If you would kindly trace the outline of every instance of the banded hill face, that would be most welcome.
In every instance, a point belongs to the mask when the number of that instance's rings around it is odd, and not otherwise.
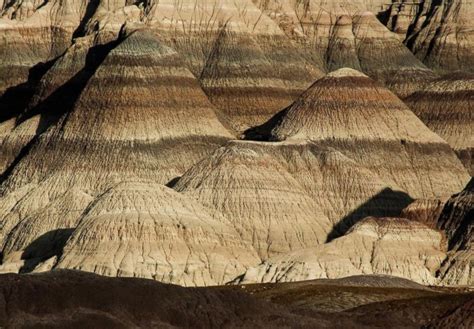
[[[401,97],[405,97],[436,76],[402,44],[396,34],[389,31],[375,16],[381,6],[371,1],[302,1],[276,0],[264,1],[256,0],[261,10],[276,22],[289,38],[302,45],[305,50],[306,57],[316,64],[323,65],[328,72],[344,67],[349,67],[363,72],[380,82],[385,84]]]
[[[187,286],[199,286],[223,284],[240,274],[243,270],[257,262],[257,257],[251,246],[245,243],[224,217],[211,217],[205,208],[188,198],[162,185],[153,184],[122,183],[111,188],[96,200],[80,220],[76,230],[66,244],[61,257],[55,267],[74,269],[110,276],[142,277]]]
[[[260,129],[272,140],[311,140],[321,146],[332,147],[376,173],[381,179],[406,192],[413,198],[423,198],[438,197],[455,193],[469,180],[469,176],[447,143],[427,128],[410,110],[404,103],[388,90],[365,75],[352,69],[344,68],[331,73],[316,82],[289,107]]]
[[[474,134],[472,133],[474,125],[474,74],[468,73],[456,72],[443,77],[431,83],[423,89],[415,93],[406,99],[406,103],[413,111],[431,130],[435,132],[449,143],[472,176],[474,173]]]

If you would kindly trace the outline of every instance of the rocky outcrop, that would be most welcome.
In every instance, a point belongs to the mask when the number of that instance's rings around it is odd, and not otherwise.
[[[444,263],[441,269],[440,274],[443,284],[450,285],[458,284],[472,286],[474,282],[474,224],[472,219],[474,218],[474,178],[470,182],[461,193],[452,196],[447,202],[438,220],[437,224],[439,228],[445,231],[449,242],[450,254],[448,258]]]
[[[95,200],[92,206],[84,213],[76,229],[65,246],[61,257],[55,267],[87,271],[109,276],[141,277],[188,286],[198,286],[223,284],[251,265],[258,263],[258,259],[252,247],[244,242],[223,216],[211,216],[205,208],[188,198],[166,187],[156,184],[122,183],[111,188]]]
[[[437,282],[435,275],[445,256],[446,247],[441,233],[427,227],[422,224],[399,218],[373,218],[369,217],[355,225],[346,235],[327,244],[274,257],[254,268],[249,269],[243,276],[238,278],[236,282],[241,283],[298,281],[322,278],[337,278],[359,274],[387,274],[406,278],[424,284],[433,284]]]
[[[469,170],[471,175],[474,175],[474,136],[471,129],[474,125],[474,113],[472,109],[474,108],[474,74],[460,72],[456,72],[445,76],[431,83],[422,90],[418,91],[406,99],[405,102],[422,121],[433,131],[447,141],[454,150],[465,166]]]
[[[317,81],[297,100],[289,107],[265,125],[256,129],[273,140],[309,140],[326,147],[332,147],[375,173],[384,181],[406,192],[413,198],[431,198],[456,193],[469,180],[469,176],[447,143],[427,128],[409,109],[404,103],[388,90],[361,73],[354,70],[345,68],[336,71]]]
[[[474,53],[473,49],[474,35],[471,18],[474,11],[473,1],[463,0],[444,0],[438,1],[424,0],[415,2],[400,0],[394,2],[382,16],[388,27],[398,33],[412,52],[428,66],[439,72],[446,73],[459,70],[472,72],[474,65]]]

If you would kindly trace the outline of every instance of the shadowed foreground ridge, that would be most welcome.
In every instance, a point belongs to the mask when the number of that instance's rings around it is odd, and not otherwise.
[[[392,278],[350,278],[332,282],[304,282],[293,285],[254,285],[236,289],[226,288],[184,288],[141,279],[128,279],[108,278],[72,271],[55,271],[45,274],[19,276],[11,274],[0,276],[0,326],[30,328],[41,326],[51,328],[69,328],[98,327],[128,328],[132,327],[151,328],[240,328],[244,327],[261,328],[357,328],[364,327],[375,328],[381,325],[408,328],[419,328],[424,326],[462,329],[471,327],[474,320],[471,314],[473,294],[447,293],[435,292]]]

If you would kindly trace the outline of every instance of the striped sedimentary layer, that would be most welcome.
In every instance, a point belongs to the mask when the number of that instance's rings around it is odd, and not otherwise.
[[[447,202],[437,222],[438,228],[444,230],[448,239],[450,251],[449,256],[444,262],[440,272],[442,283],[447,285],[460,284],[470,286],[474,285],[474,225],[473,221],[474,215],[474,179],[471,179],[465,189],[459,193],[452,196]]]
[[[252,247],[244,242],[224,217],[211,216],[205,208],[194,201],[164,186],[151,183],[122,183],[112,187],[95,200],[93,204],[81,218],[76,230],[66,244],[61,257],[55,267],[81,270],[111,276],[141,277],[188,286],[195,286],[223,284],[239,274],[249,266],[257,263],[258,259]]]
[[[436,273],[445,256],[445,246],[442,233],[427,227],[419,223],[400,218],[378,218],[368,217],[355,225],[347,234],[327,244],[274,257],[256,267],[250,269],[241,277],[235,281],[239,283],[274,282],[285,282],[327,278],[337,278],[354,275],[367,274],[386,274],[406,278],[424,284],[433,284],[437,282]]]
[[[332,147],[377,174],[383,181],[406,192],[413,198],[429,198],[452,194],[460,190],[469,179],[468,174],[447,143],[427,128],[409,109],[404,103],[388,90],[361,73],[351,69],[340,69],[315,82],[304,94],[289,107],[265,125],[256,130],[263,134],[270,132],[270,138],[274,140],[311,140],[321,146]]]
[[[143,32],[137,32],[130,35],[106,55],[104,61],[91,76],[71,110],[60,117],[59,121],[32,141],[32,145],[16,161],[14,168],[8,173],[2,186],[0,237],[4,245],[10,243],[5,239],[15,227],[35,211],[44,207],[71,189],[77,189],[94,197],[100,194],[111,184],[125,179],[148,180],[163,184],[182,174],[185,170],[231,138],[231,134],[221,125],[211,105],[193,75],[185,68],[176,52],[162,45],[155,37]],[[60,229],[53,225],[50,229]]]
[[[315,79],[323,74],[320,67],[309,62],[303,57],[301,48],[289,40],[276,24],[262,13],[250,0],[238,1],[205,1],[187,0],[176,6],[172,0],[161,1],[151,8],[147,16],[150,28],[160,35],[167,43],[181,54],[191,70],[199,79],[204,90],[213,104],[223,112],[235,132],[240,133],[250,127],[263,123],[280,109],[285,107]]]
[[[325,67],[328,72],[343,67],[349,67],[363,72],[387,86],[399,96],[404,97],[418,89],[436,76],[409,51],[396,34],[390,31],[378,21],[374,14],[366,10],[375,8],[374,3],[352,2],[347,1],[327,2],[309,1],[305,2],[283,1],[256,1],[262,11],[276,22],[289,38],[300,44],[304,50],[307,59],[317,65]]]
[[[465,166],[469,171],[472,176],[474,173],[474,135],[472,132],[474,125],[474,74],[460,72],[456,72],[445,76],[431,83],[423,89],[415,93],[406,99],[406,103],[419,118],[433,131],[447,141],[454,150]]]
[[[230,220],[242,237],[253,245],[262,259],[288,251],[305,248],[323,243],[344,233],[354,223],[368,215],[379,215],[398,214],[411,200],[406,194],[392,190],[372,172],[333,149],[319,147],[310,142],[290,143],[231,142],[194,166],[181,177],[174,188],[178,191],[197,199],[206,206],[223,214]]]

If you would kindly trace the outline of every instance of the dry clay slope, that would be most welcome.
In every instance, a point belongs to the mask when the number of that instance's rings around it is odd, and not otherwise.
[[[203,286],[224,284],[248,267],[259,262],[253,247],[243,241],[225,217],[211,217],[208,211],[196,202],[164,186],[148,183],[122,183],[111,188],[97,199],[81,218],[76,230],[66,244],[55,268],[75,269],[110,276],[140,277],[187,286]]]
[[[347,234],[324,245],[292,252],[271,258],[257,267],[250,269],[241,277],[237,278],[236,282],[241,283],[268,282],[281,282],[298,281],[325,278],[331,279],[360,274],[386,274],[406,278],[427,285],[431,285],[438,282],[435,275],[445,257],[445,246],[442,233],[429,228],[419,223],[399,218],[380,218],[368,217],[352,227]]]
[[[178,191],[198,200],[209,208],[214,209],[223,214],[230,220],[245,240],[250,241],[262,259],[288,251],[315,246],[342,234],[354,223],[368,215],[382,216],[387,215],[397,215],[399,211],[412,201],[405,193],[390,189],[388,185],[374,173],[335,150],[321,147],[310,142],[288,143],[273,143],[246,141],[233,141],[195,165],[182,176],[173,188]]]
[[[302,56],[302,49],[292,42],[271,19],[267,17],[249,0],[207,0],[203,1],[191,0],[182,0],[178,4],[173,0],[163,0],[147,6],[147,28],[156,32],[171,47],[177,50],[183,57],[195,76],[199,78],[202,86],[212,103],[226,115],[231,126],[237,134],[250,127],[262,123],[282,108],[286,106],[315,79],[323,75],[323,68],[308,61]]]

